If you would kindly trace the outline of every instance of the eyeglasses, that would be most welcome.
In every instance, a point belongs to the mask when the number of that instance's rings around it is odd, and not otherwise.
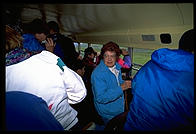
[[[109,59],[107,58],[112,58],[112,59],[116,58],[116,55],[108,55],[104,54],[104,58]]]

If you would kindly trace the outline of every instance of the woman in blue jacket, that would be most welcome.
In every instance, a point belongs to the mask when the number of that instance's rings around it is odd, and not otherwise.
[[[101,54],[102,60],[101,60],[99,65],[95,68],[91,76],[92,89],[94,97],[94,104],[96,109],[98,113],[102,118],[105,124],[107,124],[110,119],[123,112],[124,112],[124,97],[123,90],[125,90],[131,87],[131,82],[130,80],[124,81],[122,80],[121,69],[120,71],[121,66],[117,63],[118,58],[120,54],[120,50],[118,45],[113,42],[109,42],[103,46],[101,50]]]
[[[193,130],[194,112],[194,54],[189,53],[194,50],[193,44],[193,29],[184,34],[180,40],[179,45],[179,50],[173,50],[164,48],[154,51],[151,57],[151,60],[144,65],[139,71],[134,78],[132,82],[132,88],[133,98],[130,104],[130,108],[124,128],[126,130],[133,131],[137,130],[142,131],[155,131],[182,130]]]

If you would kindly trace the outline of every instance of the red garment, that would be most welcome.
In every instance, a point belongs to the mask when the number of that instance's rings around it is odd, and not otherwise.
[[[123,68],[129,68],[128,64],[127,66],[123,59],[119,58],[118,62],[121,66]]]
[[[96,65],[93,61],[93,59],[91,59],[87,57],[87,58],[84,59],[84,63],[86,67],[87,66],[94,69],[96,66]]]

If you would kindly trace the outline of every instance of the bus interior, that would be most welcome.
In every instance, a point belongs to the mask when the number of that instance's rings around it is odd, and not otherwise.
[[[131,74],[132,78],[137,72],[151,57],[152,52],[160,48],[165,48],[178,49],[178,43],[180,38],[184,32],[194,27],[193,16],[193,3],[117,3],[113,4],[109,3],[99,4],[82,4],[52,3],[38,3],[16,4],[3,4],[6,14],[11,16],[23,23],[29,23],[34,19],[39,18],[47,22],[50,21],[56,21],[60,28],[60,33],[61,33],[71,38],[74,42],[77,51],[78,51],[82,57],[86,48],[91,46],[96,52],[100,53],[102,45],[110,41],[116,42],[120,47],[126,49],[129,53],[132,63]]]

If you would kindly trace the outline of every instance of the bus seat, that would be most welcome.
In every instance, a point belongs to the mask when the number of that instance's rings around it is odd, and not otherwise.
[[[128,111],[126,111],[116,116],[109,121],[106,126],[104,130],[109,131],[122,131],[125,123],[126,121],[126,117],[128,113]]]

